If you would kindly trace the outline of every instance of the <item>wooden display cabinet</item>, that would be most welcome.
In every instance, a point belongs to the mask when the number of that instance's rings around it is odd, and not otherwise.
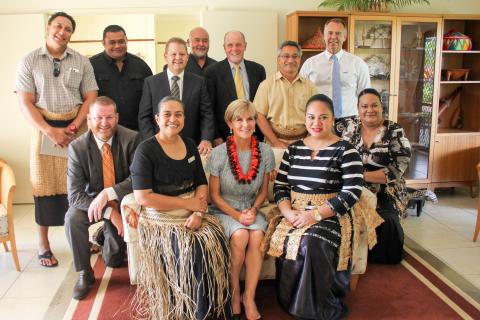
[[[435,119],[439,93],[440,60],[442,20],[440,15],[429,15],[374,13],[344,12],[342,18],[348,22],[349,30],[345,49],[364,59],[369,67],[372,87],[380,91],[386,117],[401,124],[412,146],[412,156],[410,165],[405,175],[408,184],[419,186],[428,186],[431,182],[433,155],[432,151],[433,139],[436,132]],[[336,12],[295,12],[287,16],[287,38],[301,42],[308,38],[313,29],[313,21],[324,21],[340,14]]]
[[[437,128],[435,139],[432,184],[433,188],[437,187],[467,185],[473,185],[477,183],[477,178],[475,168],[480,159],[480,17],[466,16],[445,16],[443,20],[443,35],[451,30],[460,32],[472,38],[472,50],[466,51],[458,51],[442,50],[441,60],[442,72],[440,84],[440,97],[444,99],[439,104]],[[457,78],[451,76],[462,69]],[[468,78],[464,75],[468,71]],[[450,74],[450,80],[446,75]],[[458,93],[455,97],[453,93]]]

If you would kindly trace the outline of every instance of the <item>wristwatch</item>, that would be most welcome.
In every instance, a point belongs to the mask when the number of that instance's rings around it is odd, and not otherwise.
[[[320,222],[322,219],[322,217],[319,210],[317,209],[319,208],[316,208],[312,211],[314,211],[314,219],[318,222]]]
[[[69,124],[67,128],[70,131],[75,134],[78,132],[78,129],[76,125],[73,122]]]
[[[194,211],[196,212],[193,212],[193,214],[203,219],[204,215],[204,213],[198,211]]]

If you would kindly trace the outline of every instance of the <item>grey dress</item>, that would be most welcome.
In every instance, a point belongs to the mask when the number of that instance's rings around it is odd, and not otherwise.
[[[269,145],[260,142],[259,145],[261,156],[260,164],[257,175],[253,181],[249,184],[241,184],[234,178],[229,165],[229,161],[227,153],[226,142],[213,149],[210,157],[207,162],[206,171],[220,179],[220,193],[222,197],[227,203],[238,211],[252,207],[263,181],[264,175],[272,171],[275,167],[275,163],[273,151]],[[239,229],[259,230],[266,231],[267,223],[261,212],[258,212],[255,223],[249,226],[246,226],[224,213],[213,205],[208,209],[220,220],[228,240],[234,232]],[[251,157],[251,150],[238,152],[239,161],[243,172],[246,173],[250,167]]]

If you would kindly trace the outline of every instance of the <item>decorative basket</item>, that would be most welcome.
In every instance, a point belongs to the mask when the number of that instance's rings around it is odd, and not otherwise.
[[[463,51],[467,51],[472,50],[472,44],[471,37],[468,36],[456,31],[452,30],[451,30],[445,34],[443,38],[443,50]]]

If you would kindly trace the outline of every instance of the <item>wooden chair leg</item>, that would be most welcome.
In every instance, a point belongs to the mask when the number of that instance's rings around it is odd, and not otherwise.
[[[355,291],[360,277],[360,274],[354,274],[351,276],[350,287],[350,291]]]
[[[20,272],[20,265],[18,255],[15,238],[13,236],[10,241],[11,247],[11,251],[12,255],[15,265],[17,272]]]
[[[477,217],[476,224],[474,232],[473,241],[476,242],[478,238],[480,231],[480,204],[479,202],[477,213]],[[480,199],[479,201],[480,203]]]
[[[9,250],[9,249],[6,241],[4,241],[3,244],[4,249],[7,253]]]

